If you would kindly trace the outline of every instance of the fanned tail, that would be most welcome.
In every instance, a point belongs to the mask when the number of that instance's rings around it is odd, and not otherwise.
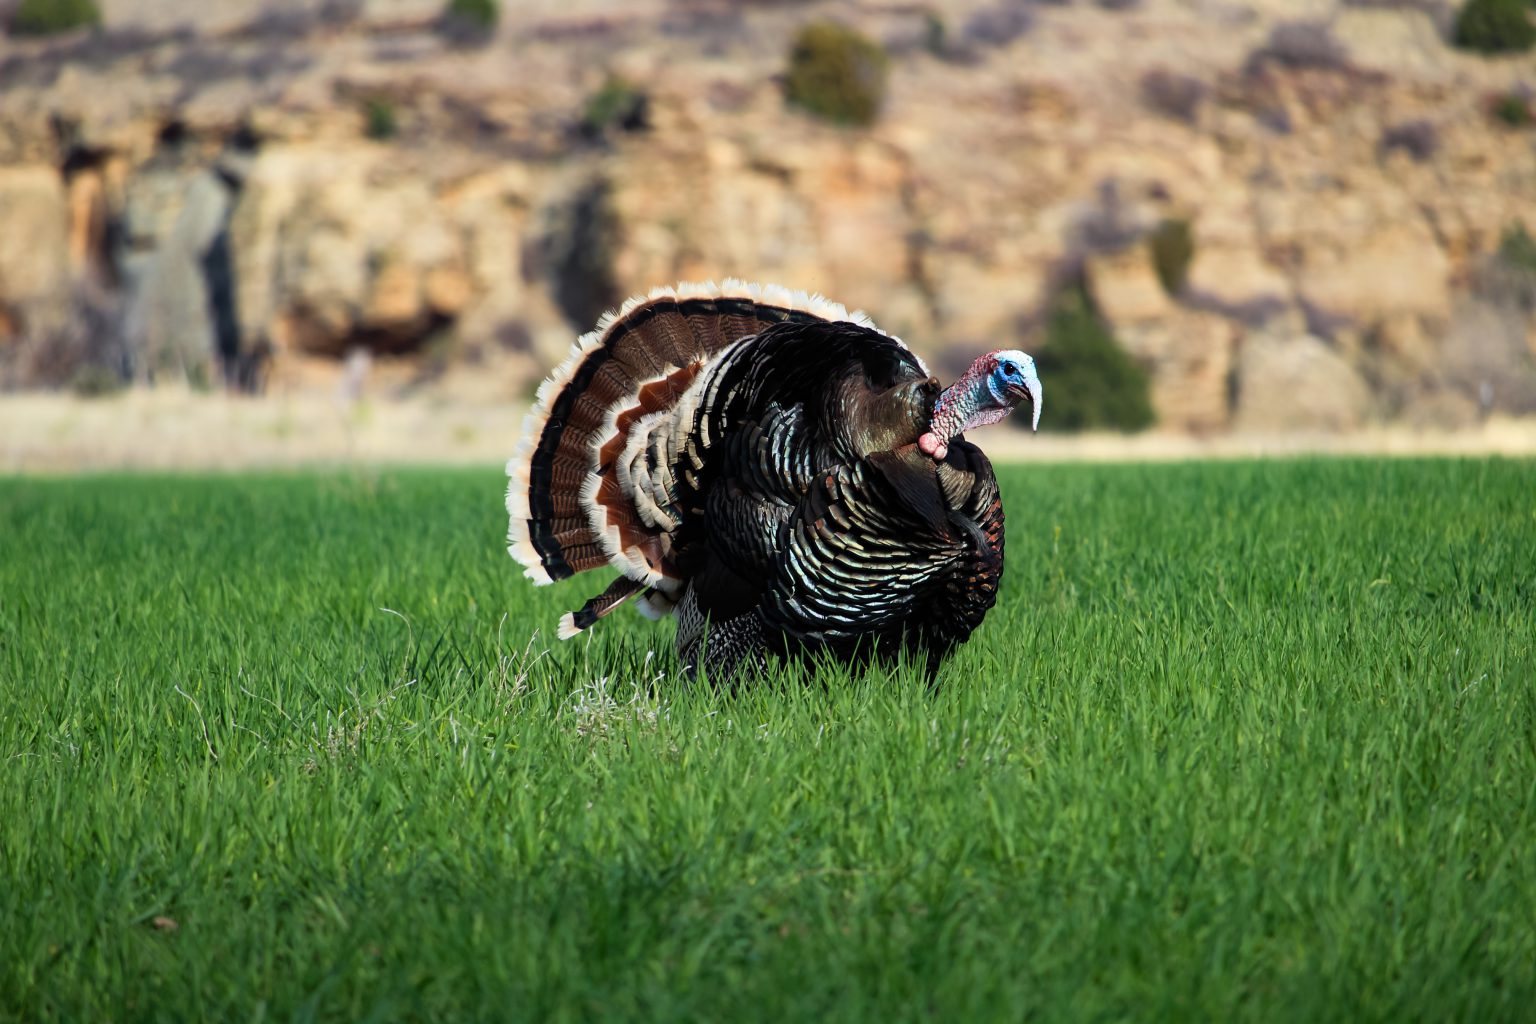
[[[508,462],[509,551],[536,584],[545,584],[591,569],[612,565],[634,584],[618,582],[579,611],[562,618],[561,635],[575,635],[646,586],[655,591],[641,601],[652,611],[668,610],[686,582],[671,560],[671,535],[680,527],[681,513],[672,502],[675,463],[693,425],[700,386],[711,363],[738,342],[780,322],[850,321],[872,327],[867,318],[827,300],[782,288],[729,280],[717,284],[684,284],[632,299],[579,339],[568,358],[540,388],[515,455]]]

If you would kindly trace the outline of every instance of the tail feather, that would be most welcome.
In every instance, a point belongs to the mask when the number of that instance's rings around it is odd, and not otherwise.
[[[587,488],[590,477],[611,475],[637,425],[649,416],[676,408],[710,359],[740,339],[783,319],[866,319],[832,302],[783,289],[729,281],[719,285],[684,285],[631,300],[577,342],[570,356],[539,390],[538,401],[525,426],[525,436],[509,465],[510,549],[537,582],[548,582],[590,567],[590,546],[596,544],[619,569],[633,569],[632,560],[603,542],[619,527],[619,544],[628,532],[623,509],[597,507],[597,487]]]
[[[639,584],[679,593],[683,580],[669,560],[669,534],[679,525],[677,512],[668,505],[674,477],[688,467],[671,465],[691,430],[699,386],[711,363],[735,343],[781,321],[851,321],[873,327],[866,317],[820,297],[728,279],[720,284],[684,284],[630,300],[575,343],[569,356],[540,388],[522,438],[508,466],[509,551],[535,583],[549,583],[588,569],[611,565]],[[585,629],[580,613],[569,625]],[[661,611],[667,601],[656,599],[650,605]],[[626,591],[601,614],[634,592]]]
[[[557,632],[560,639],[569,639],[588,628],[644,589],[643,585],[626,577],[618,577],[604,592],[588,601],[577,611],[565,613],[561,618]]]

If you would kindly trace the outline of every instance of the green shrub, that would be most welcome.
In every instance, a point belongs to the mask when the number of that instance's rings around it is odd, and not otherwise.
[[[1529,0],[1468,0],[1457,18],[1454,35],[1456,46],[1488,54],[1523,52],[1536,44],[1536,24],[1532,24]]]
[[[580,123],[582,133],[590,137],[600,137],[610,130],[639,131],[648,127],[649,99],[645,92],[624,78],[616,75],[610,75],[599,90],[588,99]]]
[[[398,125],[394,107],[389,101],[381,98],[369,98],[365,104],[365,135],[371,140],[382,141],[394,138],[398,133]]]
[[[940,14],[929,12],[924,15],[923,47],[930,55],[941,58],[947,55],[949,51],[949,44],[947,26]]]
[[[1470,288],[1475,295],[1501,309],[1518,312],[1527,316],[1536,311],[1536,240],[1521,221],[1505,227],[1498,248],[1493,258],[1474,265]]]
[[[786,87],[788,101],[814,114],[838,123],[859,125],[871,123],[877,116],[884,99],[889,59],[880,46],[851,29],[835,23],[821,22],[805,26],[797,36],[791,48]]]
[[[493,28],[499,20],[499,5],[497,0],[450,0],[447,9],[448,14],[473,21],[485,29]]]
[[[95,0],[21,0],[12,15],[8,26],[11,34],[19,36],[41,36],[62,32],[81,27],[99,25],[101,18],[100,12]]]
[[[1513,128],[1522,128],[1530,126],[1534,120],[1529,99],[1518,92],[1509,92],[1495,98],[1491,107],[1492,116],[1504,124]]]
[[[1081,285],[1064,291],[1057,299],[1049,317],[1046,340],[1037,355],[1037,369],[1047,391],[1046,411],[1041,423],[1049,429],[1070,432],[1095,429],[1112,429],[1130,433],[1146,428],[1154,422],[1148,374],[1127,355],[1101,321]]]
[[[1194,253],[1194,241],[1190,223],[1182,219],[1169,219],[1163,221],[1148,237],[1149,249],[1158,277],[1168,295],[1176,295],[1183,289]]]
[[[441,31],[452,40],[459,42],[484,42],[492,36],[499,20],[499,0],[449,0],[440,21]]]
[[[1521,221],[1507,227],[1502,235],[1498,253],[1499,258],[1506,266],[1536,275],[1536,241]]]

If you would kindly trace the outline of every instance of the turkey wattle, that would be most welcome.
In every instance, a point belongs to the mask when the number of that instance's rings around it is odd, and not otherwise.
[[[1043,392],[1030,356],[1009,349],[986,354],[944,391],[905,344],[837,304],[786,289],[728,281],[720,285],[684,285],[631,300],[577,342],[570,356],[541,387],[517,452],[508,463],[509,551],[535,583],[546,584],[586,570],[611,567],[623,574],[602,594],[561,619],[560,636],[574,636],[635,595],[648,615],[678,614],[677,649],[690,675],[702,666],[713,680],[764,667],[767,657],[827,650],[840,657],[908,651],[926,658],[930,671],[977,627],[995,601],[1003,567],[1003,511],[992,467],[983,453],[961,436],[967,429],[995,422],[1026,401],[1038,425]]]

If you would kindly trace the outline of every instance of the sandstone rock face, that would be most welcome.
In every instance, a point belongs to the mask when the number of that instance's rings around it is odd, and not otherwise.
[[[1191,264],[1187,285],[1189,293],[1195,300],[1241,317],[1247,312],[1261,313],[1268,309],[1289,304],[1292,293],[1291,285],[1285,276],[1265,261],[1261,253],[1253,246],[1215,246],[1199,246]]]
[[[878,309],[882,298],[911,284],[913,254],[903,195],[910,175],[899,153],[865,140],[823,130],[799,146],[767,152],[747,141],[712,138],[702,127],[680,119],[671,145],[621,155],[608,165],[606,177],[614,187],[613,205],[624,226],[612,264],[620,281],[629,282],[734,277],[767,280],[837,296],[845,305]]]
[[[214,172],[202,172],[186,186],[175,220],[158,240],[152,258],[143,261],[132,289],[133,300],[128,309],[126,331],[131,346],[139,355],[135,373],[148,382],[167,377],[209,384],[217,380],[219,347],[213,298],[205,265],[221,233],[225,231],[235,193],[230,185]]]
[[[442,388],[448,393],[518,401],[604,306],[663,283],[735,276],[823,292],[872,316],[944,367],[963,365],[979,348],[1037,345],[1039,323],[1062,288],[1083,286],[1130,356],[1150,369],[1158,422],[1170,430],[1346,429],[1383,416],[1459,422],[1493,379],[1496,411],[1524,407],[1523,369],[1536,329],[1519,300],[1469,299],[1471,274],[1519,221],[1536,230],[1536,155],[1528,135],[1489,119],[1488,101],[1522,85],[1519,61],[1487,61],[1446,48],[1425,12],[1326,0],[1240,0],[1220,7],[1156,0],[1113,11],[1096,4],[1037,5],[1029,31],[941,60],[912,44],[896,48],[883,116],[867,130],[832,127],[785,107],[777,79],[790,38],[811,11],[800,4],[702,5],[660,0],[533,0],[506,4],[493,46],[456,48],[433,29],[441,0],[233,0],[198,11],[170,0],[103,0],[105,32],[88,40],[6,41],[18,56],[0,63],[0,337],[50,336],[64,325],[79,282],[118,291],[141,379],[175,376],[298,389]],[[958,29],[977,11],[971,0],[938,0],[931,5],[861,4],[841,13],[877,39],[919,40],[931,12]],[[1342,55],[1318,62],[1253,57],[1281,22],[1326,19]],[[1170,297],[1154,272],[1146,237],[1167,219],[1190,223],[1195,247],[1184,287]],[[588,103],[613,70],[647,93],[645,125],[583,126]],[[1198,85],[1191,108],[1173,117],[1142,94],[1146,73],[1174,68]],[[390,129],[366,132],[380,110]]]
[[[1412,403],[1403,413],[1402,419],[1411,426],[1419,429],[1436,430],[1463,430],[1475,426],[1486,414],[1476,400],[1458,391],[1443,390],[1433,392]]]
[[[1525,345],[1530,315],[1478,296],[1459,304],[1446,338],[1438,352],[1437,369],[1441,378],[1453,389],[1474,399],[1483,415],[1494,411],[1527,415],[1536,412],[1536,361],[1532,360]]]
[[[1299,430],[1339,432],[1361,427],[1371,414],[1371,393],[1365,382],[1346,360],[1317,337],[1280,331],[1264,331],[1246,337],[1236,361],[1237,406],[1233,426],[1242,431],[1256,433],[1280,433]]]
[[[1113,324],[1126,326],[1163,319],[1171,314],[1174,308],[1153,266],[1146,246],[1134,245],[1110,253],[1096,254],[1086,261],[1085,270],[1088,291],[1100,313]]]
[[[0,269],[0,343],[16,338],[22,330],[48,330],[62,322],[69,285],[69,211],[66,193],[57,172],[46,166],[0,167]]]
[[[1121,335],[1127,349],[1152,368],[1152,399],[1162,428],[1205,435],[1228,428],[1231,419],[1230,396],[1237,328],[1226,318],[1217,314],[1180,310],[1162,321],[1128,329]]]
[[[338,356],[359,345],[383,351],[410,349],[441,320],[458,315],[469,302],[471,290],[461,238],[426,183],[414,178],[393,179],[379,158],[367,151],[291,148],[263,152],[254,163],[231,226],[234,248],[239,255],[242,319],[248,346],[269,342],[282,351]]]
[[[1384,5],[1379,8],[1344,6],[1332,15],[1331,27],[1334,35],[1356,61],[1367,67],[1401,72],[1407,70],[1432,76],[1445,67],[1444,35],[1427,6],[1421,9],[1393,9]]]
[[[531,298],[524,280],[523,254],[529,243],[527,175],[515,168],[478,174],[439,192],[415,169],[394,167],[387,149],[297,145],[265,148],[253,163],[229,227],[238,275],[237,293],[243,350],[272,352],[276,384],[301,386],[312,374],[300,365],[307,359],[338,359],[355,348],[387,356],[414,352],[426,345],[458,339],[479,359],[508,354],[499,338],[510,324],[560,320],[546,297]],[[515,372],[501,382],[502,398],[520,395],[535,364],[523,354]],[[570,344],[569,328],[561,327],[559,345],[548,344],[550,358]],[[370,375],[387,371],[387,364],[368,363]],[[532,340],[520,336],[512,347],[522,352]],[[339,380],[340,372],[322,374],[320,380]]]
[[[130,29],[155,32],[194,30],[201,33],[228,33],[279,20],[324,19],[334,21],[354,18],[365,23],[386,26],[428,21],[441,11],[443,4],[437,0],[354,0],[348,3],[326,3],[313,0],[220,0],[216,3],[190,5],[182,0],[98,0],[104,26],[110,29]]]
[[[944,335],[973,347],[992,348],[1019,341],[1016,325],[1021,311],[1041,308],[1050,297],[1049,268],[1044,266],[998,266],[936,256],[931,278],[935,304]]]
[[[1422,231],[1389,230],[1342,250],[1313,250],[1299,275],[1298,291],[1302,299],[1321,309],[1360,323],[1371,324],[1393,314],[1412,314],[1444,320],[1450,313],[1449,261],[1437,244]]]

